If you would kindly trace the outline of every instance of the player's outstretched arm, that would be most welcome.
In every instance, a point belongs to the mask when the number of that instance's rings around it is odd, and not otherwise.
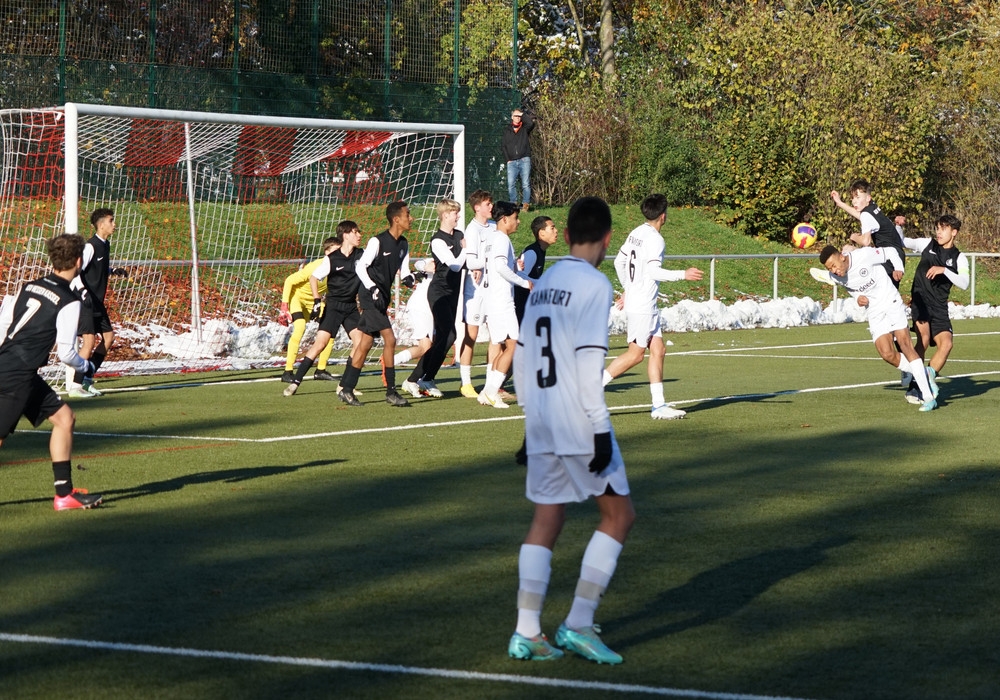
[[[829,193],[836,206],[854,218],[860,220],[861,218],[861,213],[850,204],[843,201],[838,191],[834,190]]]

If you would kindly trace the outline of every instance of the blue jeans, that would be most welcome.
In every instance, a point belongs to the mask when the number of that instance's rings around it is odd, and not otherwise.
[[[531,161],[530,157],[525,157],[520,159],[512,161],[507,161],[507,178],[509,201],[516,204],[517,200],[516,182],[520,177],[522,196],[522,202],[530,205],[531,197],[530,181]]]

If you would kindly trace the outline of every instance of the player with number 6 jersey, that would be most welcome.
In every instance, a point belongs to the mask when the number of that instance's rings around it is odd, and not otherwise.
[[[665,195],[651,193],[639,205],[646,222],[630,233],[617,255],[614,263],[617,275],[623,287],[624,307],[627,318],[627,350],[612,361],[602,375],[605,385],[642,361],[648,348],[649,358],[647,369],[652,403],[651,418],[661,420],[684,418],[685,412],[665,403],[663,386],[663,367],[665,348],[660,326],[660,314],[657,305],[659,283],[665,281],[702,280],[703,272],[693,267],[683,270],[668,270],[661,267],[666,244],[660,232],[666,220],[668,205]]]

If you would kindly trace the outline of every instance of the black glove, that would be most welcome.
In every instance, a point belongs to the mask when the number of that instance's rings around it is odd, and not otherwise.
[[[112,275],[127,278],[129,277],[129,272],[126,268],[122,267],[114,268],[108,272]]]
[[[387,301],[377,286],[373,286],[368,290],[372,299],[374,308],[384,314],[387,310],[388,306]]]
[[[321,298],[313,298],[313,308],[311,313],[310,320],[317,321],[323,317],[325,309],[325,301]]]
[[[411,274],[401,279],[401,284],[408,288],[412,288],[415,286],[416,282],[414,275]]]
[[[598,474],[604,470],[610,463],[612,455],[612,447],[611,432],[594,434],[594,456],[588,465],[589,469],[592,473]]]
[[[515,462],[519,465],[527,465],[526,438],[524,438],[520,447],[515,454]]]

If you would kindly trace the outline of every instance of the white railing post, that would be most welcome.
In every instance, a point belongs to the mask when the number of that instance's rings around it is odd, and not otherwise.
[[[970,282],[970,306],[975,304],[976,274],[976,260],[977,258],[975,254],[970,254],[971,259]]]

